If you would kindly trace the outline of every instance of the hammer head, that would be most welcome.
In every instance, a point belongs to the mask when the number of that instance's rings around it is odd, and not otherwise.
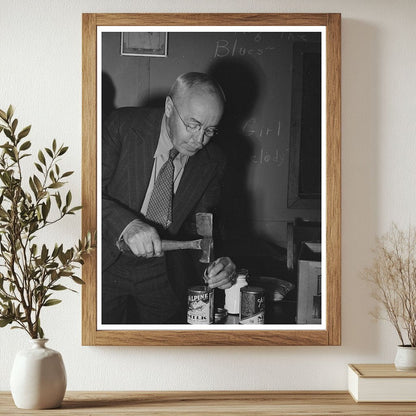
[[[199,261],[203,263],[209,263],[213,260],[214,254],[214,247],[212,235],[213,233],[213,213],[196,213],[196,228],[199,235],[203,237],[201,243],[201,247],[202,253],[201,257]]]

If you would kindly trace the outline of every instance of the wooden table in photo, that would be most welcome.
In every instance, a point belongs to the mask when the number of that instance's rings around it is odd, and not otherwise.
[[[165,392],[131,392],[67,392],[61,408],[41,411],[16,409],[9,392],[0,392],[0,415],[45,415],[49,416],[72,415],[110,415],[115,416],[138,415],[167,415],[172,416],[195,415],[207,416],[214,415],[222,416],[227,415],[273,416],[312,415],[318,416],[333,415],[352,415],[385,416],[416,415],[416,403],[355,403],[351,396],[345,391],[240,391],[232,392],[228,391],[190,392],[183,391]]]

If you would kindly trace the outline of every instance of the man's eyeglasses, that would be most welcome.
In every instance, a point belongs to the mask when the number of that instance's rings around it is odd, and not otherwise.
[[[187,131],[191,133],[196,133],[202,130],[202,126],[200,123],[196,122],[192,122],[188,123],[184,121],[179,112],[172,98],[173,97],[170,97],[173,105],[180,119],[184,125]],[[209,127],[203,130],[204,135],[210,138],[218,134],[218,129],[213,127]]]

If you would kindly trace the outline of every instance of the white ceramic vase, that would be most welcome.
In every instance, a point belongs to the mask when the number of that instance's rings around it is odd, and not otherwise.
[[[15,359],[12,369],[10,383],[11,391],[16,407],[24,409],[45,409],[56,408],[61,405],[66,389],[66,373],[63,361],[60,353],[45,346],[47,339],[31,339],[31,348],[17,353]]]
[[[416,371],[416,347],[406,346],[398,346],[396,356],[394,362],[396,369],[400,371]]]

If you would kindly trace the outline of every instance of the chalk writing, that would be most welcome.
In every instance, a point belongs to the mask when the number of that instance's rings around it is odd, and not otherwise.
[[[255,42],[260,42],[262,39],[261,33],[257,33],[254,38]]]
[[[285,40],[294,41],[299,40],[307,42],[308,40],[307,34],[303,33],[293,32],[282,32],[280,36],[280,39]]]
[[[233,57],[236,56],[243,56],[247,55],[260,56],[265,54],[275,49],[275,46],[265,46],[261,48],[253,48],[247,47],[241,44],[236,37],[232,42],[224,39],[218,40],[216,42],[216,46],[214,54],[214,58],[221,58],[229,56]]]
[[[265,150],[262,146],[256,153],[252,155],[251,160],[252,163],[258,165],[277,164],[278,167],[282,166],[287,158],[289,152],[288,148],[281,150],[277,148],[271,151]]]
[[[276,126],[277,127],[265,126],[258,126],[256,118],[251,118],[243,125],[242,129],[244,133],[248,136],[256,136],[259,138],[266,137],[275,134],[280,137],[281,123],[279,119]]]

